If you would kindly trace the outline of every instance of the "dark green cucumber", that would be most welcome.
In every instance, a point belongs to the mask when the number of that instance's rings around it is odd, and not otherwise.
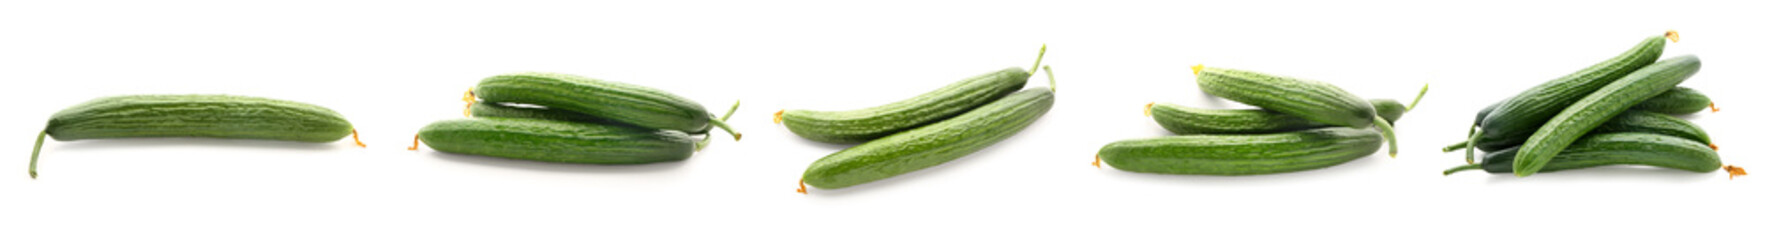
[[[1007,138],[1025,128],[1049,110],[1055,101],[1052,90],[1038,87],[1017,92],[952,118],[921,127],[901,132],[848,148],[819,159],[809,166],[803,176],[803,183],[824,189],[837,189],[879,180],[945,163],[983,149]]]
[[[1224,110],[1193,108],[1169,103],[1149,104],[1148,112],[1161,127],[1175,134],[1245,134],[1282,132],[1325,127],[1330,126],[1294,116],[1261,109],[1242,109]],[[1393,119],[1401,117],[1405,112],[1405,106],[1392,99],[1376,99],[1372,102],[1384,118]]]
[[[1667,114],[1631,109],[1613,117],[1593,130],[1589,134],[1625,132],[1632,132],[1651,133],[1678,137],[1697,141],[1706,145],[1714,146],[1706,132],[1696,125],[1688,121]]]
[[[636,126],[654,129],[677,130],[692,134],[705,133],[714,125],[725,130],[739,140],[741,135],[726,124],[711,117],[703,106],[693,101],[658,89],[632,84],[601,80],[566,74],[552,73],[516,73],[489,77],[480,82],[472,91],[477,97],[489,102],[505,102],[531,104],[577,112]]]
[[[686,133],[672,130],[660,130],[626,126],[530,119],[484,117],[479,118],[438,121],[422,128],[417,135],[420,140],[432,148],[443,152],[551,162],[605,164],[634,164],[684,160],[691,156],[695,148],[695,142]]]
[[[617,124],[609,120],[577,112],[536,106],[521,106],[504,103],[486,102],[480,101],[472,104],[469,108],[472,116],[479,117],[518,118],[590,123],[609,124]]]
[[[1098,152],[1098,158],[1112,167],[1131,172],[1202,175],[1248,175],[1282,173],[1322,168],[1340,164],[1372,154],[1380,148],[1382,137],[1378,131],[1368,128],[1330,127],[1282,133],[1260,134],[1204,135],[1186,135],[1118,141],[1105,146]]]
[[[782,123],[794,134],[809,140],[830,143],[860,143],[946,119],[966,112],[1022,89],[1037,68],[1033,65],[1029,72],[1016,66],[968,78],[911,98],[883,105],[854,110],[841,111],[785,110],[775,114],[775,123]],[[1039,65],[1041,58],[1040,52],[1035,65]]]
[[[1197,76],[1196,80],[1201,89],[1208,94],[1329,125],[1359,128],[1371,126],[1378,127],[1388,141],[1390,155],[1395,156],[1397,152],[1397,141],[1388,120],[1382,119],[1368,101],[1328,83],[1259,73],[1250,71],[1198,66],[1193,67]]]
[[[1565,76],[1540,84],[1513,96],[1488,113],[1478,125],[1483,133],[1475,142],[1480,149],[1489,150],[1502,149],[1521,144],[1545,123],[1576,101],[1634,71],[1655,62],[1660,56],[1665,46],[1665,36],[1653,36],[1643,40],[1632,48],[1612,58]]]
[[[1684,87],[1675,87],[1675,88],[1637,104],[1631,109],[1678,115],[1695,113],[1701,111],[1707,107],[1713,105],[1709,97],[1693,89]]]
[[[1694,140],[1659,134],[1626,132],[1590,135],[1569,146],[1537,172],[1548,172],[1614,165],[1642,165],[1698,172],[1711,172],[1721,167],[1721,160],[1715,151]],[[1513,172],[1512,163],[1520,148],[1516,147],[1497,151],[1484,155],[1483,163],[1463,166],[1449,170],[1444,173],[1449,174],[1462,170],[1481,169],[1490,173],[1504,173]]]
[[[54,114],[49,120],[43,134],[60,141],[89,139],[184,137],[275,140],[305,142],[329,142],[339,140],[352,134],[354,128],[343,116],[327,108],[299,102],[255,97],[220,95],[130,95],[99,98],[70,107]],[[36,153],[41,147],[43,137],[39,137],[32,159],[30,174],[35,177]]]
[[[1701,66],[1701,61],[1694,54],[1662,60],[1637,70],[1586,96],[1575,102],[1550,119],[1525,141],[1514,160],[1515,175],[1523,177],[1535,173],[1540,170],[1560,152],[1574,141],[1618,114],[1649,98],[1671,89],[1697,72]]]

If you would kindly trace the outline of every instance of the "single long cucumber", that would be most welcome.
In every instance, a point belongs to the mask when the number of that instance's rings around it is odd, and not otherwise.
[[[1523,177],[1535,173],[1540,170],[1556,155],[1574,141],[1613,117],[1632,107],[1638,103],[1668,90],[1681,83],[1698,71],[1702,63],[1694,54],[1664,60],[1637,70],[1582,98],[1552,118],[1527,139],[1518,152],[1514,162],[1515,175]]]
[[[1371,126],[1378,127],[1388,141],[1390,155],[1395,157],[1398,151],[1394,131],[1387,120],[1379,116],[1368,101],[1328,83],[1240,70],[1210,67],[1197,65],[1192,68],[1197,76],[1196,80],[1201,89],[1206,93],[1239,102],[1329,125],[1359,128]]]
[[[332,142],[351,135],[354,131],[352,125],[340,114],[328,108],[304,103],[257,97],[222,95],[127,95],[99,98],[75,105],[54,114],[48,121],[42,135],[47,135],[58,141],[69,141],[87,139],[184,137],[275,140],[305,142]],[[30,170],[32,177],[36,176],[36,160],[44,139],[40,136],[33,151]]]
[[[1598,134],[1587,136],[1566,148],[1537,172],[1548,172],[1614,165],[1642,165],[1698,172],[1711,172],[1721,167],[1721,161],[1716,152],[1697,141],[1673,136],[1649,133],[1626,132]],[[1482,163],[1463,166],[1449,170],[1445,174],[1451,174],[1462,170],[1480,169],[1490,173],[1504,173],[1513,172],[1513,162],[1520,148],[1516,147],[1488,153],[1484,157]]]
[[[1038,87],[1023,90],[952,118],[925,126],[905,131],[848,148],[821,158],[810,165],[803,175],[803,182],[818,188],[835,189],[871,182],[934,166],[957,159],[990,146],[1015,134],[1029,125],[1049,110],[1054,102],[1053,91]]]
[[[422,128],[418,134],[418,140],[441,152],[552,162],[603,164],[634,164],[684,160],[691,156],[695,148],[695,143],[685,132],[625,126],[532,119],[483,117],[477,118],[438,121]]]
[[[484,79],[474,89],[472,93],[488,102],[506,102],[531,104],[577,112],[636,126],[654,129],[676,130],[696,134],[709,131],[714,125],[725,130],[739,140],[741,135],[723,122],[712,118],[703,106],[693,101],[658,89],[632,84],[594,79],[574,75],[555,73],[514,73],[494,76]]]
[[[1576,101],[1634,71],[1655,62],[1660,56],[1665,46],[1665,36],[1651,36],[1631,48],[1616,56],[1568,75],[1546,82],[1528,89],[1504,101],[1483,118],[1478,126],[1483,132],[1475,142],[1478,148],[1487,150],[1502,149],[1521,144],[1544,124]]]
[[[1636,105],[1631,109],[1678,115],[1695,113],[1700,111],[1709,106],[1713,106],[1709,97],[1696,90],[1685,87],[1676,87],[1668,91],[1650,98]]]
[[[1117,141],[1104,146],[1099,152],[1097,158],[1115,168],[1133,172],[1198,175],[1252,175],[1290,172],[1322,168],[1340,164],[1372,154],[1380,148],[1382,138],[1379,132],[1369,128],[1329,127],[1291,132],[1266,134],[1187,135]]]
[[[586,114],[577,112],[540,106],[523,106],[506,103],[486,102],[480,101],[472,104],[469,109],[472,116],[479,117],[518,118],[550,120],[558,121],[591,123],[608,124],[617,124],[616,122]]]
[[[1147,112],[1152,116],[1155,122],[1165,129],[1176,134],[1243,134],[1270,133],[1327,127],[1328,125],[1272,111],[1257,109],[1235,109],[1227,110],[1195,108],[1168,103],[1149,104]],[[1371,100],[1383,119],[1399,119],[1405,112],[1405,106],[1395,100],[1387,99],[1376,99]]]
[[[1613,117],[1593,130],[1589,134],[1629,132],[1651,133],[1671,136],[1694,140],[1714,148],[1711,140],[1707,133],[1697,125],[1685,120],[1667,114],[1631,109]]]
[[[883,105],[860,109],[843,111],[783,110],[774,115],[774,123],[782,123],[794,134],[809,140],[830,143],[860,143],[950,118],[986,104],[1018,91],[1024,87],[1037,66],[1033,65],[1030,72],[1016,66],[964,79],[914,97]],[[1036,65],[1040,62],[1042,53],[1046,50],[1045,45],[1038,55]]]

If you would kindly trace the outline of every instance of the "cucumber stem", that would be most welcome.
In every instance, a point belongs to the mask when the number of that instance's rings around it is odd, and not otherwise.
[[[359,134],[357,130],[352,128],[351,133],[352,138],[357,146],[360,147],[364,148],[367,146],[359,140]]]
[[[1732,165],[1727,165],[1722,168],[1729,173],[1729,177],[1731,180],[1736,176],[1743,176],[1747,175],[1744,169],[1740,167]]]
[[[1398,147],[1394,128],[1389,123],[1389,122],[1381,117],[1375,116],[1374,123],[1376,127],[1378,127],[1383,134],[1388,144],[1389,152],[1388,150],[1389,156],[1395,158],[1398,152]]]
[[[806,186],[803,179],[799,179],[799,188],[795,191],[802,194],[807,194],[806,187]]]
[[[1090,164],[1100,169],[1100,164],[1101,160],[1100,155],[1095,155],[1095,161]]]
[[[695,152],[699,151],[708,146],[711,140],[711,133],[707,132],[703,140],[695,143]],[[733,106],[723,115],[717,119],[723,121],[727,121],[740,106],[740,102],[738,99]]]
[[[1192,70],[1195,75],[1198,75],[1200,71],[1201,71],[1205,68],[1204,67],[1202,64],[1192,65],[1191,68]]]
[[[36,170],[37,166],[37,161],[40,151],[42,145],[44,141],[46,134],[46,130],[40,132],[39,136],[37,137],[35,146],[34,146],[28,170],[30,175],[32,179],[36,179],[38,175]]]
[[[1425,83],[1422,89],[1411,103],[1405,108],[1405,112],[1412,110],[1419,102],[1427,92],[1429,88],[1429,84]]]
[[[1475,147],[1478,139],[1483,135],[1483,131],[1474,131],[1473,133],[1466,142],[1466,153],[1465,159],[1468,165],[1476,162],[1474,160],[1475,156],[1476,149]]]
[[[1144,115],[1147,116],[1151,116],[1151,111],[1150,113],[1151,108],[1155,105],[1155,102],[1151,102],[1151,103],[1146,104],[1143,110]]]
[[[1445,152],[1450,152],[1458,150],[1467,148],[1468,143],[1464,141],[1463,141],[1450,145],[1442,149],[1444,153]]]
[[[710,119],[710,123],[715,126],[722,129],[731,134],[732,134],[735,141],[739,141],[743,135],[737,131],[723,121],[716,119]]]
[[[1479,169],[1482,167],[1477,164],[1468,164],[1449,169],[1444,171],[1442,175],[1449,175],[1453,174],[1457,172],[1468,170]]]
[[[1051,92],[1055,92],[1055,83],[1054,74],[1052,70],[1051,71],[1051,66],[1042,66],[1042,69],[1047,72],[1047,75],[1050,81],[1049,82],[1049,88]]]
[[[1677,31],[1673,30],[1668,30],[1664,35],[1665,37],[1669,39],[1673,42],[1678,42],[1680,38],[1680,34]]]
[[[1033,76],[1036,72],[1039,67],[1040,69],[1040,63],[1046,51],[1046,44],[1043,44],[1039,52],[1034,64],[1033,63],[1031,70],[1030,68],[1029,76]]]
[[[471,118],[471,106],[476,103],[476,99],[475,94],[470,88],[465,94],[462,99],[462,101],[466,102],[465,105],[464,115]]]
[[[773,115],[774,116],[773,120],[775,124],[779,124],[781,123],[783,118],[782,115],[783,115],[785,111],[784,110],[780,110]]]
[[[406,149],[412,151],[416,151],[418,148],[419,143],[420,145],[420,135],[414,135],[413,138],[413,144],[409,147]]]
[[[1717,145],[1713,144],[1709,144],[1713,151],[1719,151],[1719,147]]]
[[[1709,105],[1710,108],[1712,113],[1719,112],[1720,109],[1712,102]]]

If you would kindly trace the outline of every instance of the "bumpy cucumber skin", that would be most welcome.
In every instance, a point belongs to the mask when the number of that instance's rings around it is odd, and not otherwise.
[[[1711,104],[1710,98],[1702,93],[1690,88],[1682,87],[1675,87],[1675,88],[1637,104],[1631,109],[1678,115],[1696,113],[1701,111]]]
[[[443,152],[551,162],[603,164],[634,164],[684,160],[691,156],[694,150],[694,142],[686,133],[670,130],[656,130],[633,127],[544,120],[484,117],[479,118],[438,121],[422,128],[417,137],[429,147]]]
[[[1664,60],[1637,70],[1626,76],[1584,97],[1552,118],[1522,144],[1514,162],[1515,175],[1523,177],[1539,171],[1561,151],[1574,141],[1618,114],[1640,102],[1673,88],[1697,72],[1701,66],[1701,60],[1693,54]]]
[[[606,119],[571,111],[551,108],[538,108],[506,105],[502,103],[486,102],[481,101],[472,104],[470,111],[473,117],[483,117],[516,118],[538,119],[560,121],[605,124],[618,124]]]
[[[677,130],[695,134],[707,132],[711,127],[709,114],[703,106],[693,101],[658,89],[626,83],[607,81],[560,73],[517,73],[489,77],[480,82],[474,89],[474,94],[485,101],[494,102],[508,102],[532,104],[582,113],[636,126],[654,129]]]
[[[1521,144],[1550,119],[1578,100],[1636,70],[1655,62],[1660,56],[1665,46],[1665,38],[1661,36],[1653,36],[1644,40],[1625,52],[1617,56],[1573,73],[1538,85],[1524,91],[1506,100],[1488,114],[1479,124],[1484,134],[1476,141],[1478,148],[1488,150],[1505,148]]]
[[[1401,118],[1408,110],[1404,104],[1394,99],[1372,99],[1368,101],[1374,108],[1377,115],[1386,120],[1391,124],[1395,125],[1399,118]]]
[[[824,189],[837,189],[874,181],[938,165],[965,156],[1008,138],[1025,128],[1051,109],[1054,102],[1053,92],[1046,88],[1037,87],[1021,91],[952,118],[878,139],[831,154],[812,163],[804,173],[803,180],[806,184]]]
[[[1149,110],[1155,122],[1168,131],[1177,134],[1241,134],[1270,133],[1327,127],[1327,125],[1285,114],[1264,110],[1248,109],[1221,110],[1196,108],[1167,103],[1156,103]],[[1373,104],[1383,118],[1392,119],[1401,117],[1405,112],[1405,108],[1402,104],[1390,99],[1376,99]],[[1380,103],[1388,102],[1397,104]]]
[[[1695,172],[1712,172],[1721,167],[1721,161],[1715,150],[1693,140],[1671,136],[1649,133],[1608,133],[1588,136],[1570,145],[1537,172],[1548,172],[1614,165],[1643,165],[1683,170]],[[1513,172],[1512,163],[1520,148],[1516,147],[1485,154],[1481,164],[1482,169],[1490,173],[1504,173]]]
[[[1336,165],[1366,156],[1378,151],[1383,139],[1379,131],[1369,128],[1330,127],[1282,133],[1238,135],[1188,135],[1118,141],[1105,146],[1099,151],[1098,158],[1115,168],[1132,172],[1195,175],[1253,175],[1291,172],[1322,168]]]
[[[842,111],[785,110],[781,116],[783,124],[794,134],[813,141],[832,143],[860,143],[942,120],[961,114],[1020,90],[1025,86],[1030,73],[1021,68],[1014,67],[968,78],[906,100],[863,109]]]
[[[1309,120],[1334,126],[1361,127],[1371,126],[1376,116],[1375,108],[1367,101],[1328,83],[1259,73],[1241,70],[1212,67],[1206,67],[1198,71],[1196,80],[1201,89],[1208,94],[1282,113],[1294,115]]]
[[[1667,114],[1631,109],[1612,118],[1593,130],[1589,134],[1625,132],[1636,132],[1660,134],[1693,140],[1708,145],[1712,143],[1706,132],[1696,125],[1688,121]]]
[[[67,108],[53,115],[48,122],[45,132],[56,140],[63,141],[86,139],[172,137],[190,137],[275,140],[307,142],[332,142],[351,135],[353,127],[343,116],[327,108],[299,102],[256,97],[221,95],[131,95],[99,98]]]

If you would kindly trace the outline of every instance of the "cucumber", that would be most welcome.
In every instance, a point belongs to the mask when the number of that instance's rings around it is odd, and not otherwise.
[[[837,189],[879,180],[938,165],[986,148],[1015,134],[1025,128],[1049,110],[1055,101],[1051,89],[1036,87],[1017,92],[947,120],[901,132],[848,148],[821,158],[810,165],[803,175],[803,183],[824,189]],[[806,193],[805,189],[798,190]]]
[[[1665,46],[1665,38],[1661,36],[1651,36],[1619,55],[1571,74],[1540,84],[1511,97],[1489,112],[1478,125],[1483,133],[1475,142],[1477,147],[1489,151],[1519,145],[1548,121],[1576,101],[1634,71],[1655,62],[1660,56]]]
[[[1651,97],[1666,91],[1681,83],[1699,70],[1702,62],[1694,54],[1664,60],[1637,70],[1573,103],[1543,125],[1522,144],[1514,160],[1516,176],[1524,177],[1539,171],[1561,151],[1574,141],[1618,114]]]
[[[1395,125],[1398,119],[1401,118],[1407,109],[1403,104],[1393,99],[1372,99],[1368,101],[1374,108],[1377,116],[1386,120],[1391,124]]]
[[[911,98],[883,105],[854,110],[842,111],[786,110],[775,114],[774,121],[785,125],[792,133],[809,140],[830,143],[860,143],[953,117],[1001,98],[1023,88],[1035,69],[1033,65],[1030,72],[1016,66],[968,78]],[[1036,65],[1040,64],[1041,56],[1039,52]]]
[[[30,170],[31,177],[36,178],[36,160],[45,134],[60,142],[89,139],[183,137],[273,140],[303,142],[332,142],[354,134],[353,126],[341,115],[330,109],[305,103],[257,97],[222,95],[126,95],[100,98],[69,107],[53,115],[40,135],[33,151]]]
[[[1709,106],[1713,106],[1710,99],[1705,95],[1693,89],[1684,87],[1675,87],[1675,88],[1637,104],[1631,109],[1678,115],[1695,113],[1700,111]]]
[[[1197,65],[1193,67],[1197,76],[1196,80],[1201,89],[1206,93],[1239,102],[1333,126],[1341,126],[1358,128],[1372,126],[1378,127],[1388,141],[1391,157],[1397,154],[1397,143],[1394,132],[1388,121],[1377,115],[1375,110],[1369,102],[1361,98],[1328,83],[1259,73],[1241,70],[1207,67]]]
[[[1650,133],[1625,132],[1590,135],[1569,146],[1537,172],[1548,172],[1614,165],[1642,165],[1698,172],[1711,172],[1721,167],[1721,161],[1716,152],[1697,141],[1673,136]],[[1481,169],[1490,173],[1504,173],[1513,172],[1513,162],[1520,148],[1516,147],[1489,153],[1485,155],[1481,164],[1466,165],[1446,171],[1448,175],[1462,170]]]
[[[1714,148],[1708,134],[1698,126],[1686,120],[1660,113],[1631,109],[1613,117],[1593,130],[1589,134],[1625,132],[1632,132],[1651,133],[1672,136],[1697,141]]]
[[[1222,110],[1194,108],[1168,103],[1149,104],[1147,112],[1161,127],[1175,134],[1240,134],[1271,133],[1327,127],[1327,125],[1289,115],[1266,110],[1254,109],[1244,109]],[[1405,106],[1392,99],[1376,99],[1371,101],[1383,118],[1392,119],[1401,117],[1405,112]]]
[[[627,126],[529,119],[483,117],[477,118],[439,121],[426,126],[419,131],[417,138],[432,148],[442,152],[550,162],[602,164],[636,164],[685,160],[693,154],[696,144],[686,133],[673,130],[661,130]]]
[[[471,116],[480,117],[519,118],[574,122],[609,124],[618,124],[618,123],[602,118],[576,112],[558,109],[543,107],[534,107],[514,105],[507,103],[483,102],[475,102],[470,105],[469,110]]]
[[[472,91],[477,97],[489,102],[503,102],[531,104],[577,112],[645,128],[683,131],[692,134],[706,133],[714,126],[724,129],[739,140],[741,135],[725,123],[712,118],[703,106],[691,100],[657,89],[626,83],[607,81],[560,73],[516,73],[489,77],[481,81]]]
[[[1188,135],[1117,141],[1104,146],[1099,152],[1097,158],[1115,168],[1132,172],[1199,175],[1252,175],[1290,172],[1322,168],[1337,165],[1372,154],[1380,148],[1382,138],[1380,132],[1367,128],[1329,127],[1283,133],[1230,135]]]

